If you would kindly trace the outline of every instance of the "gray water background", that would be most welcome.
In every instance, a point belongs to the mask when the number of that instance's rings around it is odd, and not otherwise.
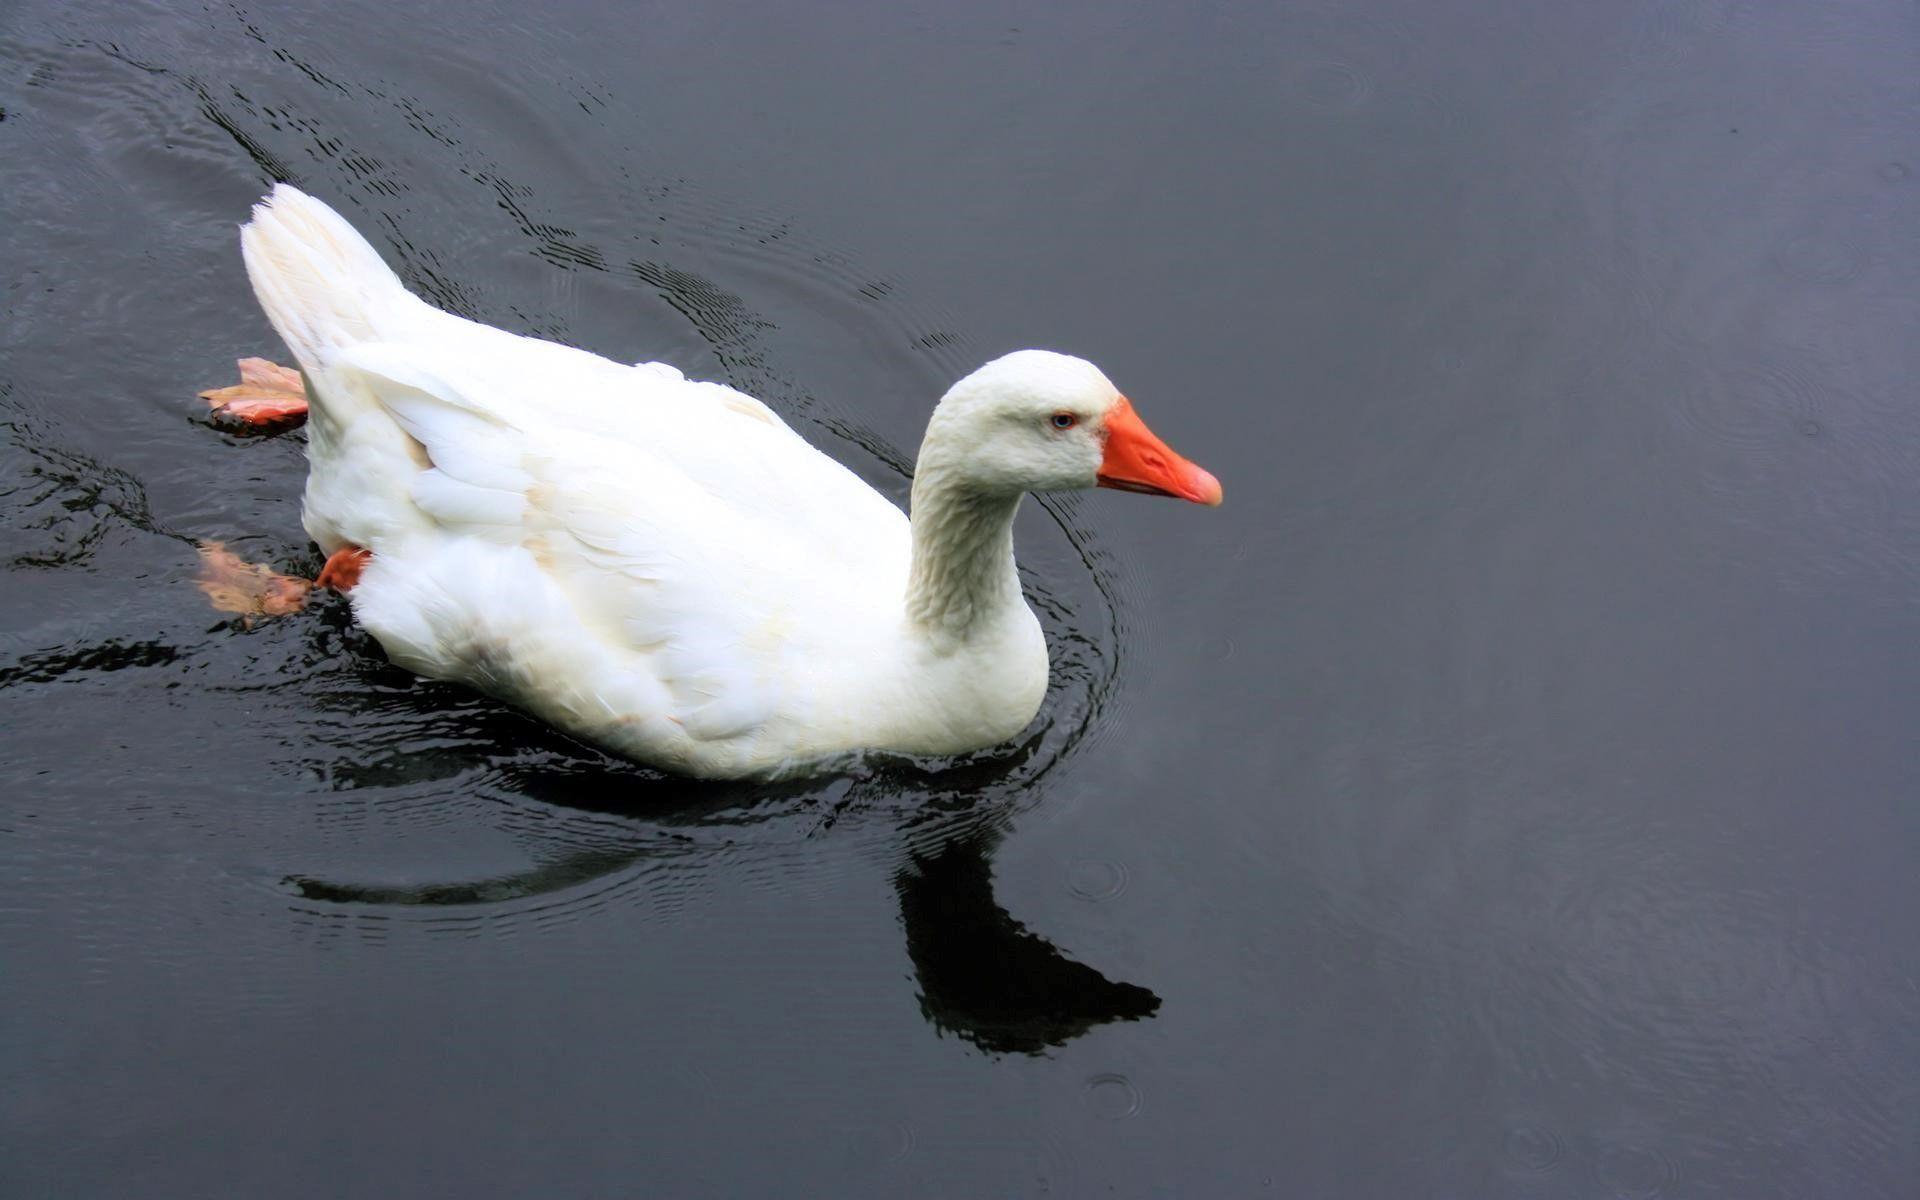
[[[0,732],[0,1187],[9,1195],[601,1195],[1525,1197],[1910,1197],[1920,1173],[1920,922],[1913,868],[1920,832],[1920,17],[1909,3],[1090,5],[186,4],[17,1],[0,14]],[[894,764],[790,789],[696,787],[634,771],[488,701],[387,667],[338,602],[250,628],[211,611],[193,585],[200,539],[295,572],[319,565],[298,526],[302,435],[243,440],[208,429],[193,398],[246,354],[279,352],[244,283],[233,228],[273,179],[290,179],[347,212],[420,293],[470,317],[746,387],[896,498],[930,405],[953,378],[1001,351],[1040,344],[1097,360],[1168,440],[1225,480],[1220,511],[1107,493],[1028,506],[1020,550],[1060,666],[1046,714],[1023,745],[973,764]]]

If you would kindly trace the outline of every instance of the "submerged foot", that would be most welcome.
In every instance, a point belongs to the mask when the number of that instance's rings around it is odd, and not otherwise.
[[[301,610],[314,585],[307,580],[278,573],[263,565],[249,563],[225,548],[223,543],[210,541],[198,544],[201,564],[197,585],[218,611],[238,614],[248,626],[256,619],[289,614]]]
[[[231,432],[265,434],[292,428],[305,422],[308,412],[308,403],[303,380],[298,370],[281,366],[263,358],[252,357],[237,360],[241,381],[240,385],[208,390],[198,394],[211,405],[210,419],[216,426]]]
[[[286,615],[300,611],[315,588],[327,588],[344,593],[353,589],[372,553],[356,547],[345,547],[330,556],[315,582],[279,573],[266,566],[248,562],[226,549],[222,542],[199,543],[201,566],[197,585],[218,611],[238,614],[249,627],[257,619]]]

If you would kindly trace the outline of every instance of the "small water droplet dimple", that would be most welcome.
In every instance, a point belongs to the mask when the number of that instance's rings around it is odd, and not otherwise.
[[[1879,170],[1879,174],[1882,179],[1889,182],[1898,182],[1906,179],[1911,175],[1910,168],[1903,163],[1896,161],[1885,163]]]
[[[1517,1167],[1529,1172],[1545,1173],[1554,1169],[1563,1157],[1564,1149],[1560,1140],[1551,1130],[1531,1125],[1517,1125],[1507,1131],[1503,1143],[1504,1156]]]
[[[1842,220],[1835,220],[1822,224],[1818,222],[1804,226],[1775,249],[1774,260],[1781,270],[1789,276],[1804,282],[1831,285],[1849,282],[1866,268],[1870,256],[1863,231]]]
[[[1086,1089],[1089,1104],[1095,1114],[1104,1119],[1117,1121],[1136,1115],[1141,1111],[1142,1099],[1139,1089],[1124,1076],[1116,1073],[1108,1073],[1091,1077],[1087,1082]]]
[[[1128,881],[1128,873],[1122,864],[1104,860],[1080,859],[1069,865],[1067,883],[1068,890],[1075,896],[1088,901],[1099,902],[1114,898],[1124,890]]]
[[[1601,1182],[1617,1200],[1657,1200],[1678,1176],[1672,1163],[1655,1148],[1616,1143],[1600,1150],[1595,1169]]]
[[[1823,428],[1817,420],[1807,419],[1798,423],[1797,429],[1804,437],[1815,438],[1821,435]]]
[[[859,1161],[893,1162],[903,1158],[913,1150],[915,1139],[911,1126],[902,1121],[857,1128],[847,1131],[846,1142],[849,1157]]]
[[[1296,64],[1293,73],[1294,88],[1308,104],[1323,108],[1349,109],[1358,107],[1366,101],[1373,87],[1367,76],[1351,65],[1337,60],[1318,60]]]

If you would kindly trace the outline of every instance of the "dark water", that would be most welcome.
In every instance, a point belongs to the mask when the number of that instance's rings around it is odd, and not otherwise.
[[[1910,3],[1368,4],[1261,6],[668,6],[350,3],[269,7],[26,1],[0,15],[0,225],[6,293],[0,364],[1,1000],[6,1195],[1909,1197],[1920,1172],[1920,738],[1920,19]],[[243,281],[233,227],[275,177],[338,204],[436,303],[487,321],[745,386],[895,495],[927,410],[952,377],[1011,347],[1049,345],[1100,361],[1165,436],[1227,482],[1219,512],[1107,493],[1029,508],[1021,548],[1059,663],[1048,712],[1024,745],[971,764],[885,765],[811,787],[691,787],[610,761],[492,703],[387,667],[339,605],[249,627],[211,611],[193,584],[200,538],[293,571],[318,566],[298,526],[302,438],[232,439],[201,424],[193,394],[275,344]]]

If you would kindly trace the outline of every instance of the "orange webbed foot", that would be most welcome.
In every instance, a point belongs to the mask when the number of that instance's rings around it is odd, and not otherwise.
[[[197,584],[216,610],[238,614],[249,627],[256,619],[287,615],[301,610],[314,589],[325,588],[344,593],[356,586],[372,552],[350,545],[330,555],[317,580],[312,581],[276,572],[266,566],[250,563],[225,548],[224,543],[209,541],[196,546],[202,560]]]
[[[358,547],[347,546],[329,556],[314,586],[331,589],[343,593],[350,591],[359,581],[361,575],[371,557],[371,552]]]
[[[297,370],[281,366],[263,358],[251,357],[236,361],[241,379],[240,385],[208,390],[198,394],[211,405],[210,419],[216,426],[233,432],[262,434],[282,431],[303,424],[308,414],[308,402],[303,379]]]
[[[240,615],[243,624],[250,626],[256,619],[290,614],[301,610],[314,585],[306,580],[278,573],[265,566],[249,563],[227,549],[219,541],[198,544],[201,564],[197,585],[209,599],[216,610]]]

